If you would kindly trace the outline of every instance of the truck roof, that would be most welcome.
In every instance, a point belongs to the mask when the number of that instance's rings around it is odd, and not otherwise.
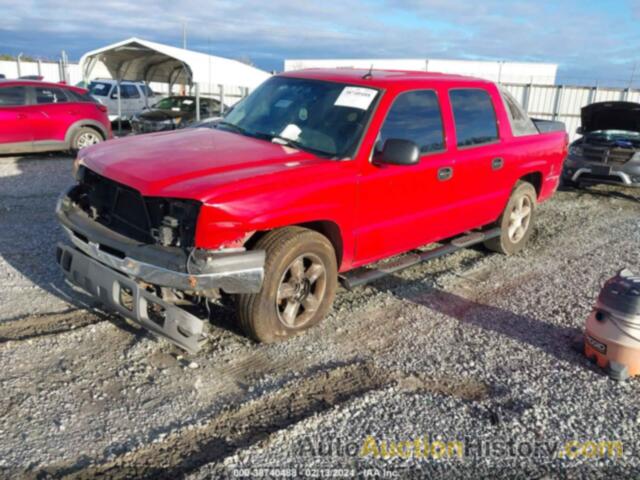
[[[280,75],[291,77],[340,82],[379,88],[385,88],[395,85],[403,85],[431,83],[443,83],[461,85],[485,85],[494,83],[487,80],[466,76],[433,72],[394,70],[339,68],[319,69],[306,69],[286,72]]]

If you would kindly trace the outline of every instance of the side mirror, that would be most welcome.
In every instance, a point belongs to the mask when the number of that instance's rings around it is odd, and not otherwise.
[[[580,127],[577,127],[576,132],[577,134],[581,135],[585,132],[584,131],[582,126],[578,126]]]
[[[419,163],[420,153],[418,145],[411,141],[403,139],[387,139],[385,142],[381,152],[375,157],[376,163],[398,165],[414,165]]]
[[[118,99],[119,96],[117,92],[115,92],[111,94],[111,99]]]

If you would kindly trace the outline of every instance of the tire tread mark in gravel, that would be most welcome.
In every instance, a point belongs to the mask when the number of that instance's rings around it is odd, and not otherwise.
[[[231,455],[254,445],[268,442],[272,435],[310,417],[373,391],[393,385],[403,392],[426,392],[457,397],[467,401],[478,401],[488,396],[489,388],[484,384],[470,380],[442,379],[427,379],[398,372],[384,372],[370,363],[360,362],[320,371],[304,379],[293,381],[278,390],[223,413],[204,426],[196,429],[185,429],[171,435],[162,442],[152,444],[121,456],[108,463],[77,470],[73,467],[60,469],[48,468],[39,474],[78,479],[102,477],[117,479],[132,478],[179,478],[207,464],[220,462]]]
[[[31,315],[0,323],[0,344],[12,341],[22,341],[40,337],[64,333],[81,328],[99,323],[106,320],[106,317],[83,309],[70,309],[60,312]]]

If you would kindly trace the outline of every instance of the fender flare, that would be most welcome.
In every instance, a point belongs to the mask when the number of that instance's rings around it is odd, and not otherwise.
[[[69,147],[71,147],[71,143],[74,135],[76,131],[80,128],[85,127],[90,127],[95,129],[99,131],[102,136],[104,140],[108,139],[108,133],[104,126],[99,122],[95,120],[89,119],[83,119],[77,121],[70,125],[65,136],[65,144]]]

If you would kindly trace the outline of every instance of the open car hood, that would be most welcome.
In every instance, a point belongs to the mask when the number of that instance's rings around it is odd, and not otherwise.
[[[581,122],[583,133],[604,130],[622,130],[627,131],[640,132],[640,104],[629,102],[600,102],[583,107],[581,111]]]

